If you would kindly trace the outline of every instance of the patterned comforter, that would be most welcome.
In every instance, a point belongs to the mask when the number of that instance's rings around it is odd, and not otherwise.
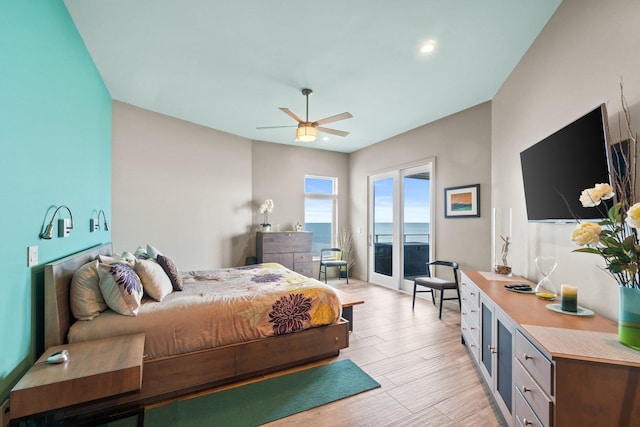
[[[138,332],[146,332],[145,351],[150,358],[154,358],[180,354],[262,338],[290,333],[309,328],[331,324],[341,317],[341,303],[334,289],[314,279],[303,276],[275,263],[266,263],[257,265],[208,271],[195,271],[183,272],[184,291],[170,293],[161,303],[145,298],[136,317],[124,316],[108,310],[91,321],[76,321],[68,332],[69,343]]]

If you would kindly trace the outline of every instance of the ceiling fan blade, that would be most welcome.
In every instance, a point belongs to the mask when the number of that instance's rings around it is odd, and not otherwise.
[[[294,113],[290,110],[287,108],[280,107],[281,112],[282,111],[300,123],[303,123],[304,121]]]
[[[315,125],[322,125],[328,123],[346,119],[351,118],[353,117],[351,113],[347,112],[345,112],[340,114],[326,118],[314,122]]]
[[[322,127],[317,127],[317,130],[321,132],[327,133],[339,136],[345,137],[350,134],[349,133],[349,132],[338,130]]]
[[[256,129],[266,129],[283,128],[294,128],[298,126],[294,125],[288,125],[286,126],[266,126],[256,127]]]

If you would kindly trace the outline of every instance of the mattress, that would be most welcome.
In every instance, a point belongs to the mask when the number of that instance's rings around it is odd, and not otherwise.
[[[292,271],[277,263],[267,263],[249,266],[206,271],[195,271],[181,272],[184,284],[182,291],[174,291],[159,302],[144,297],[137,316],[123,316],[108,309],[92,320],[77,321],[69,328],[68,339],[70,343],[140,332],[145,332],[145,352],[148,359],[171,356],[284,334],[335,323],[341,316],[341,303],[335,291],[330,286]]]

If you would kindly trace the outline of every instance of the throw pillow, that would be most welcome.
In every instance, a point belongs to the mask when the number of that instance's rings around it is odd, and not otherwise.
[[[160,302],[169,294],[173,291],[172,283],[162,266],[154,260],[137,260],[134,269],[140,278],[145,293],[155,300]]]
[[[157,256],[157,260],[158,264],[162,267],[167,276],[168,276],[175,291],[183,291],[183,283],[181,275],[179,270],[175,263],[170,259],[165,256],[161,254]]]
[[[141,246],[138,246],[138,247],[134,253],[134,256],[138,259],[148,259],[149,257],[148,258],[147,250]]]
[[[122,263],[114,263],[110,265],[104,264],[99,264],[98,268],[99,282],[99,286],[102,294],[108,307],[114,311],[120,314],[132,316],[136,316],[140,306],[143,292],[142,285],[139,278],[133,269],[127,265]]]
[[[107,305],[99,287],[98,265],[98,261],[94,260],[78,268],[72,278],[70,290],[70,306],[73,316],[79,320],[91,320],[107,309]]]
[[[147,244],[147,255],[149,259],[157,259],[157,256],[162,254],[158,249],[151,245]]]

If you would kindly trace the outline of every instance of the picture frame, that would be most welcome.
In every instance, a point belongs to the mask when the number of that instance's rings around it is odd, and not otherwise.
[[[473,185],[469,185],[445,188],[444,190],[445,204],[445,218],[459,218],[480,217],[480,184],[475,184]]]

